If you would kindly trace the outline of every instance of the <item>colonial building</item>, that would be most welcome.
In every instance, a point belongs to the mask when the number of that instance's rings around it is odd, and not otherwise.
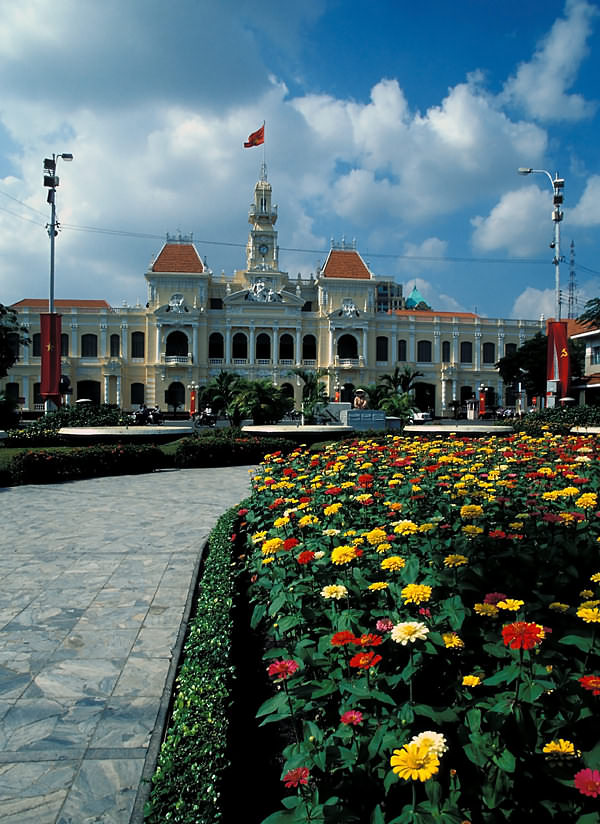
[[[71,400],[87,398],[132,409],[142,403],[164,407],[175,402],[189,409],[191,387],[205,384],[221,370],[234,371],[250,379],[269,378],[300,403],[301,383],[289,372],[294,368],[328,368],[325,379],[331,397],[351,400],[354,387],[375,382],[379,376],[405,366],[423,373],[416,388],[416,403],[423,409],[432,408],[437,415],[449,414],[452,401],[463,402],[485,388],[489,404],[507,404],[504,387],[494,365],[511,347],[516,348],[540,329],[540,322],[484,318],[472,313],[433,311],[415,288],[407,301],[393,278],[374,275],[353,244],[333,244],[325,261],[310,278],[292,277],[280,269],[276,225],[278,207],[272,203],[272,189],[263,166],[248,217],[250,228],[246,252],[246,269],[216,276],[205,264],[191,237],[170,235],[146,273],[147,304],[112,308],[105,300],[56,300],[56,310],[62,314],[62,372],[74,390]],[[33,342],[19,353],[19,359],[0,387],[19,399],[24,410],[41,409],[39,312],[47,311],[47,300],[23,299],[14,305]]]

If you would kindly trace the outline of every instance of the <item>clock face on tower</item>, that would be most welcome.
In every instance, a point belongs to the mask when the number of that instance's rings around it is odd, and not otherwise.
[[[264,243],[259,246],[259,253],[263,256],[265,256],[268,252],[268,246]]]

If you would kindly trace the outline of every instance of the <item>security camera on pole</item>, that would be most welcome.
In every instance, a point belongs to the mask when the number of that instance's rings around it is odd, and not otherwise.
[[[59,157],[68,162],[73,160],[73,155],[69,153],[61,153],[44,159],[44,186],[49,189],[47,200],[51,207],[51,220],[47,227],[50,240],[50,271],[49,312],[40,314],[41,346],[41,386],[40,393],[45,402],[45,408],[46,414],[59,406],[61,395],[61,316],[55,312],[54,295],[54,265],[55,239],[58,233],[59,225],[56,219],[56,190],[59,184],[59,179],[56,173],[56,167]]]

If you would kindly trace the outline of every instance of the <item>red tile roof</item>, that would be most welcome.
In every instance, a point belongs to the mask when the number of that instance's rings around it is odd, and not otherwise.
[[[55,299],[55,308],[59,309],[68,308],[108,309],[112,308],[107,301],[98,299]],[[47,298],[30,298],[23,299],[13,304],[11,308],[18,310],[22,308],[34,308],[38,311],[48,311],[49,302]]]
[[[167,242],[163,247],[150,269],[155,272],[198,273],[204,272],[204,267],[195,247],[192,243]]]
[[[574,335],[592,331],[594,327],[580,323],[575,319],[563,319],[567,324],[567,336],[571,337]],[[548,324],[554,320],[553,318],[549,318],[546,322],[546,335],[548,332]]]
[[[321,275],[328,278],[371,279],[371,274],[361,257],[359,253],[353,250],[330,250],[327,260],[322,270]]]

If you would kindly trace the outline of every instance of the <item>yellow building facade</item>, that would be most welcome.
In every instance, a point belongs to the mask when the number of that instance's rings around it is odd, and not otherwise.
[[[165,409],[174,402],[189,410],[192,386],[203,386],[222,370],[235,372],[249,379],[268,378],[295,397],[298,407],[301,399],[300,381],[289,372],[294,368],[327,368],[325,380],[331,399],[351,400],[355,386],[375,383],[379,376],[407,366],[422,373],[415,390],[416,405],[449,416],[453,401],[461,404],[485,387],[489,405],[507,404],[505,389],[494,363],[540,330],[541,321],[484,318],[472,313],[442,312],[408,306],[394,278],[375,276],[353,244],[333,244],[323,265],[309,278],[293,278],[280,269],[276,230],[277,208],[272,202],[272,189],[263,166],[248,215],[250,227],[246,252],[246,267],[229,275],[216,275],[204,264],[191,236],[169,237],[145,274],[148,301],[145,305],[113,307],[103,300],[56,300],[56,311],[62,314],[62,371],[73,391],[69,401],[86,398],[132,410],[143,403]],[[49,306],[46,300],[25,299],[13,305],[33,342],[20,350],[19,359],[0,387],[19,400],[24,410],[43,409],[40,389],[40,353],[39,314]]]

